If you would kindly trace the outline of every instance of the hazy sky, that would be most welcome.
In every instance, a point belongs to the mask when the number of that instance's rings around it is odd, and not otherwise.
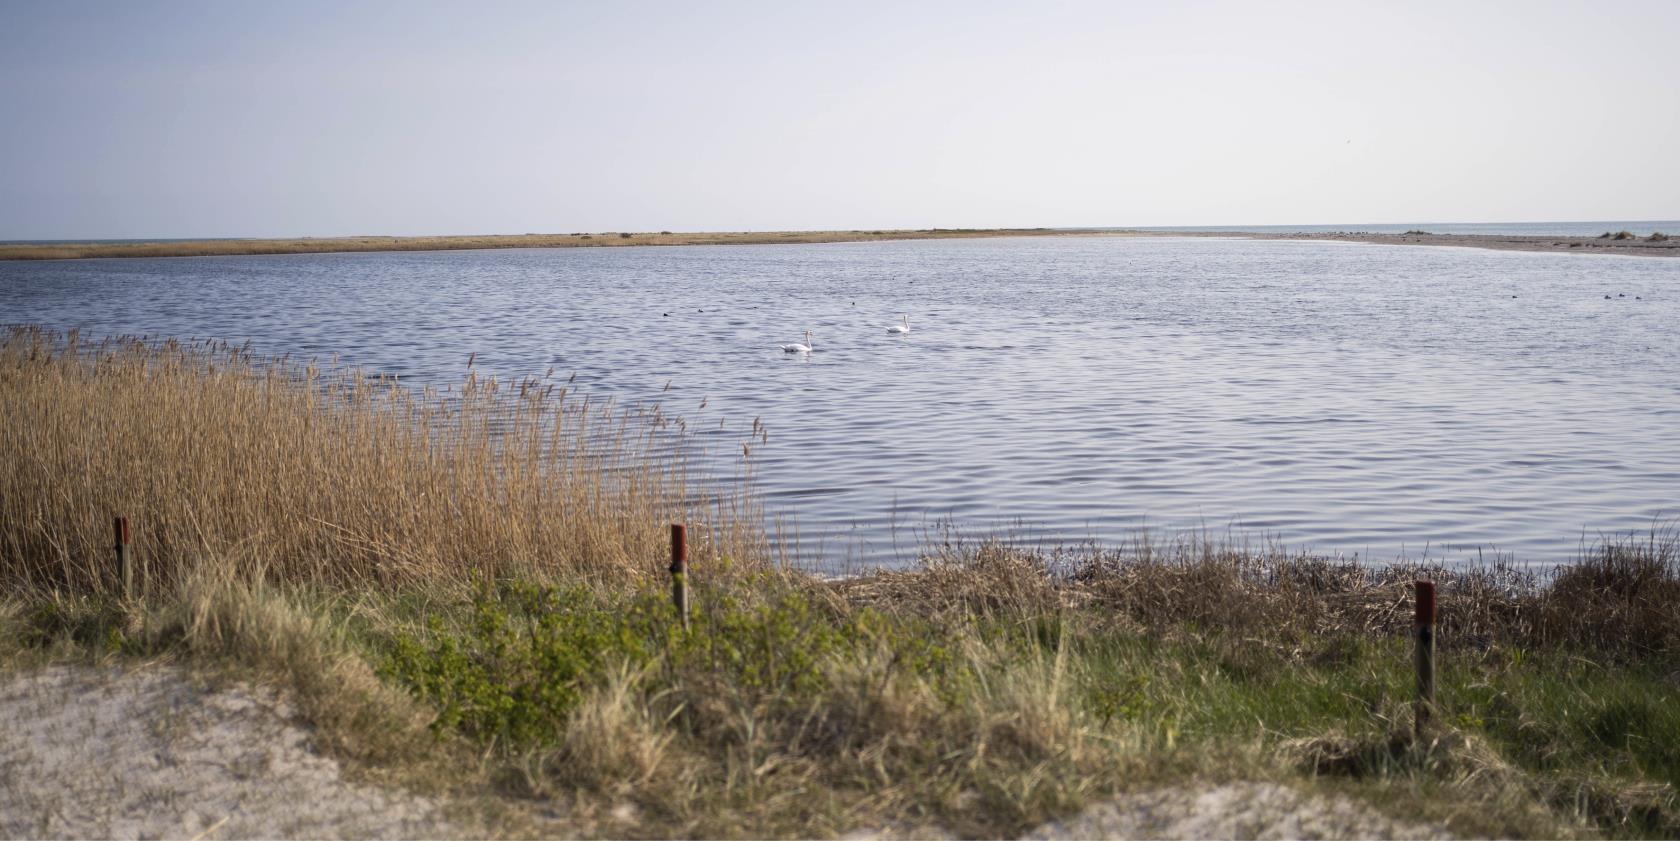
[[[1680,2],[1466,2],[686,3],[96,3],[0,1],[0,239],[684,230],[1668,219],[1680,218]]]

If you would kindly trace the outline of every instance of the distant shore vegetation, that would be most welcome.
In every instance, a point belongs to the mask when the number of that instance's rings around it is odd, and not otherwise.
[[[35,261],[77,259],[245,256],[324,253],[598,247],[789,244],[1031,236],[1112,237],[1197,237],[1351,241],[1384,244],[1462,246],[1500,250],[1551,251],[1633,254],[1648,256],[1680,256],[1680,243],[1659,231],[1642,238],[1628,231],[1606,232],[1596,237],[1433,233],[1416,228],[1401,234],[1345,232],[1277,232],[1056,229],[1052,228],[928,228],[887,230],[689,233],[620,231],[590,233],[404,237],[374,236],[280,239],[228,239],[96,242],[0,243],[0,261]]]
[[[879,240],[1045,235],[1058,232],[1049,229],[933,229],[826,231],[658,233],[627,232],[458,236],[373,236],[272,239],[216,239],[122,242],[84,242],[0,244],[0,260],[33,260],[258,255],[351,252],[460,250],[479,249],[597,247],[636,245],[727,245],[848,242]]]

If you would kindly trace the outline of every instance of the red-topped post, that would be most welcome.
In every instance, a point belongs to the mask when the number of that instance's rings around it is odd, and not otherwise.
[[[686,529],[684,524],[671,524],[671,564],[669,570],[672,577],[673,603],[685,629],[689,626],[689,607],[687,574],[688,564],[686,541]]]
[[[1424,736],[1424,731],[1434,715],[1436,702],[1435,677],[1435,631],[1437,612],[1435,586],[1432,581],[1415,581],[1415,598],[1416,608],[1414,626],[1416,641],[1416,665],[1417,697],[1415,711],[1415,728],[1417,738],[1421,741]]]

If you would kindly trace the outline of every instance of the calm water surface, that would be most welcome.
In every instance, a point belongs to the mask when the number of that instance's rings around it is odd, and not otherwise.
[[[0,322],[82,328],[84,334],[143,333],[249,340],[258,354],[340,355],[345,362],[429,383],[458,382],[468,354],[503,377],[572,371],[588,393],[663,404],[707,432],[717,474],[733,475],[753,419],[763,417],[771,436],[751,457],[769,509],[794,525],[813,564],[903,563],[930,530],[947,524],[970,536],[999,531],[1029,543],[1113,542],[1188,529],[1376,560],[1502,553],[1533,562],[1565,561],[1583,543],[1680,517],[1680,260],[1313,242],[1076,237],[771,246],[569,249],[0,263]],[[817,350],[807,357],[777,350],[813,330]],[[908,313],[913,332],[896,338],[884,330]]]

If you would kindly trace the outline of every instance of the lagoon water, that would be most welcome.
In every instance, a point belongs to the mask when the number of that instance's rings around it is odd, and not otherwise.
[[[662,405],[704,432],[712,472],[732,477],[755,417],[769,426],[769,443],[753,449],[755,484],[814,566],[908,563],[920,542],[948,527],[969,538],[995,533],[1037,545],[1128,541],[1146,527],[1160,537],[1188,531],[1379,561],[1503,556],[1534,563],[1566,562],[1582,544],[1680,519],[1680,260],[1343,243],[1089,236],[771,246],[567,249],[0,263],[0,321],[81,329],[86,337],[123,332],[249,340],[258,355],[318,355],[432,385],[459,381],[468,356],[506,379],[557,369],[589,394]],[[810,356],[780,352],[809,328],[816,339]],[[884,332],[905,313],[913,331],[904,337]]]

